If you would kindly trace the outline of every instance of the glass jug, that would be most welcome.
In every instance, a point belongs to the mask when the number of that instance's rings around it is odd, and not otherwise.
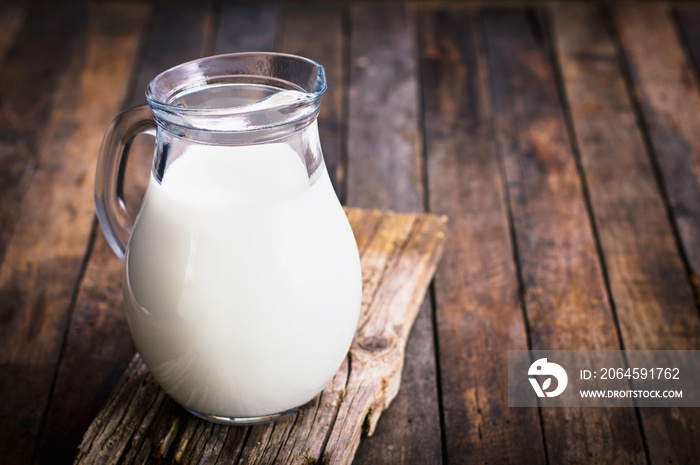
[[[309,59],[277,53],[240,53],[205,58],[177,66],[157,76],[146,89],[148,106],[129,109],[116,118],[105,134],[97,167],[95,190],[97,214],[105,236],[116,254],[124,260],[123,293],[126,313],[133,340],[146,366],[165,391],[191,413],[211,421],[229,424],[250,424],[274,420],[300,407],[318,395],[339,368],[351,344],[359,316],[362,283],[359,256],[352,230],[332,187],[322,156],[316,120],[326,83],[323,67]],[[155,134],[156,147],[149,185],[133,228],[121,195],[125,155],[135,134]]]

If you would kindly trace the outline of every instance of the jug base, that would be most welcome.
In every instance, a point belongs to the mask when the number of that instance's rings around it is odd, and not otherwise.
[[[292,409],[277,413],[267,415],[248,417],[233,417],[219,416],[207,414],[203,414],[189,409],[185,409],[190,413],[197,417],[210,422],[226,425],[241,425],[241,426],[262,424],[276,421],[285,417],[299,410],[301,406]]]

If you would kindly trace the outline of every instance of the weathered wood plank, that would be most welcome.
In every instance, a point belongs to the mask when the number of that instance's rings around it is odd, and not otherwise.
[[[493,91],[497,137],[504,168],[532,349],[620,349],[617,334],[578,171],[572,151],[555,79],[549,60],[545,29],[538,15],[521,10],[487,10],[483,16]],[[633,409],[616,409],[551,408],[541,409],[548,460],[552,463],[590,462],[609,463],[644,463],[645,457],[639,427]]]
[[[62,358],[59,367],[39,454],[39,462],[49,464],[70,462],[86,429],[113,389],[135,352],[123,312],[121,287],[123,263],[113,254],[98,226],[91,254],[78,290]],[[152,78],[162,71],[185,61],[197,58],[207,52],[207,39],[213,36],[210,4],[202,3],[195,5],[189,1],[162,2],[155,8],[144,42],[145,47],[142,64],[132,75],[131,95],[126,98],[125,107],[145,103],[145,88]],[[132,145],[126,176],[125,194],[133,211],[143,195],[150,173],[153,155],[153,138],[146,137]]]
[[[697,291],[700,272],[700,90],[690,62],[681,45],[677,30],[670,16],[667,4],[655,3],[635,6],[621,5],[614,9],[614,19],[639,104],[649,136],[662,182],[678,232],[683,250]]]
[[[80,276],[94,216],[92,183],[96,157],[102,132],[120,106],[127,88],[128,78],[145,20],[146,10],[142,5],[93,5],[86,6],[87,27],[81,49],[74,51],[67,71],[61,80],[54,109],[50,116],[36,171],[27,190],[13,234],[10,238],[0,271],[1,316],[3,323],[0,327],[0,362],[4,370],[0,380],[0,393],[5,400],[0,407],[0,428],[3,432],[0,447],[4,463],[27,463],[30,459],[45,410],[64,338],[74,288]]]
[[[418,115],[418,86],[415,41],[415,11],[405,3],[365,3],[351,3],[349,14],[349,74],[347,135],[346,198],[348,205],[402,211],[419,212],[424,210],[423,185],[423,167]],[[384,417],[383,423],[372,438],[361,443],[357,456],[358,463],[438,463],[442,462],[434,337],[430,301],[426,299],[416,322],[416,331],[409,340],[401,391]]]
[[[568,4],[553,7],[553,14],[559,62],[588,189],[624,344],[627,349],[669,349],[684,350],[697,349],[700,344],[700,322],[682,260],[668,218],[663,196],[659,189],[623,76],[615,45],[603,22],[599,9],[593,6]]]
[[[112,396],[88,430],[76,458],[76,463],[150,463],[154,462],[203,463],[351,463],[363,427],[371,428],[398,388],[405,345],[412,322],[439,259],[444,241],[445,226],[443,220],[431,215],[404,215],[350,209],[348,214],[360,248],[363,271],[363,304],[361,321],[347,361],[321,395],[294,415],[276,423],[245,428],[216,426],[189,415],[160,390],[137,355],[133,360]]]
[[[422,187],[422,163],[417,115],[417,85],[413,38],[414,31],[412,14],[405,5],[397,3],[378,4],[356,3],[351,6],[350,67],[348,106],[348,165],[346,175],[348,205],[366,208],[383,208],[398,211],[421,212],[424,207]]]
[[[663,196],[659,189],[618,58],[617,49],[604,23],[599,8],[585,5],[555,5],[553,12],[559,62],[601,246],[624,347],[629,350],[652,349],[698,349],[700,341],[700,321],[686,272],[669,220]],[[652,463],[693,463],[700,459],[696,438],[700,421],[697,409],[640,409],[647,447]]]
[[[545,452],[537,409],[508,408],[506,372],[501,368],[508,365],[508,350],[527,350],[528,344],[509,229],[506,200],[492,133],[492,114],[483,45],[476,13],[464,11],[425,12],[419,15],[422,91],[430,207],[432,212],[450,217],[450,226],[445,255],[435,277],[435,297],[447,463],[463,463],[467,457],[473,463],[545,463]]]
[[[84,12],[79,6],[73,5],[56,10],[47,5],[31,8],[25,25],[18,33],[14,46],[10,48],[0,70],[0,181],[0,260],[3,255],[19,213],[19,205],[36,169],[41,144],[46,135],[46,127],[56,88],[77,47],[79,38],[84,29]]]
[[[323,65],[327,76],[328,89],[322,100],[318,121],[319,131],[326,166],[336,193],[343,204],[345,198],[344,189],[343,152],[342,136],[343,118],[344,84],[343,80],[344,72],[343,54],[344,42],[342,20],[343,11],[340,4],[327,5],[302,3],[284,3],[280,21],[282,33],[278,50],[312,59]]]

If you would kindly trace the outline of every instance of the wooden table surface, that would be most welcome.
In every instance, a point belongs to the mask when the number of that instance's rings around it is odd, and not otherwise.
[[[1,3],[0,10],[0,455],[2,464],[70,464],[85,429],[107,398],[134,352],[121,306],[121,262],[111,253],[95,221],[92,191],[97,151],[106,126],[121,109],[144,102],[144,87],[159,71],[200,56],[246,50],[278,50],[307,56],[325,65],[330,83],[319,118],[326,162],[341,200],[351,206],[449,215],[449,236],[444,257],[409,340],[400,394],[381,418],[375,436],[362,439],[355,464],[564,463],[700,463],[700,408],[508,408],[505,367],[508,349],[700,349],[700,4],[696,3],[492,3],[480,2],[254,3],[178,0],[165,2]],[[149,170],[152,141],[138,140],[130,166],[129,202],[137,202]]]

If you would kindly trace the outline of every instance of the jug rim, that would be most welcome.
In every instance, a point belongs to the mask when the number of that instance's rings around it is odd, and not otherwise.
[[[311,59],[291,54],[276,52],[236,52],[209,56],[196,59],[176,65],[160,73],[150,81],[145,92],[147,101],[150,107],[155,110],[191,115],[218,116],[252,112],[245,109],[250,105],[215,108],[190,108],[169,103],[177,96],[187,90],[203,86],[216,81],[211,78],[262,78],[268,81],[292,84],[297,89],[289,89],[299,91],[304,97],[303,99],[266,106],[262,109],[251,111],[273,111],[285,108],[317,103],[327,89],[325,70],[322,65]],[[256,58],[266,59],[281,58],[300,62],[309,65],[316,70],[316,81],[312,89],[307,89],[296,83],[270,75],[273,70],[268,74],[242,73],[215,74],[211,76],[205,76],[206,65],[233,59]],[[180,71],[191,72],[193,76],[200,79],[193,79],[190,86],[185,83],[165,87],[170,91],[163,93],[156,90],[158,84],[171,75]]]
[[[294,55],[276,52],[240,52],[200,58],[173,67],[159,74],[147,85],[146,96],[157,127],[180,137],[190,138],[205,143],[228,144],[251,144],[284,137],[302,129],[312,123],[318,116],[322,96],[327,88],[325,71],[322,65],[310,59]],[[231,86],[239,86],[237,90]]]

